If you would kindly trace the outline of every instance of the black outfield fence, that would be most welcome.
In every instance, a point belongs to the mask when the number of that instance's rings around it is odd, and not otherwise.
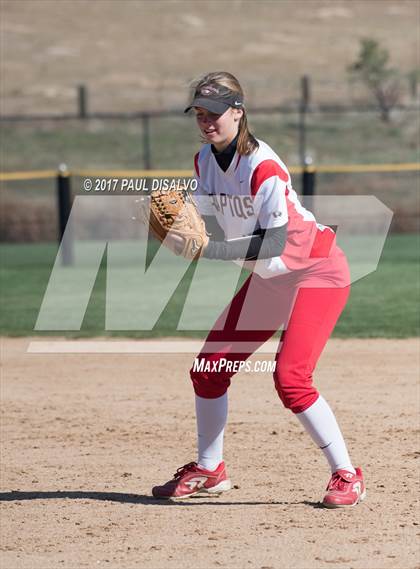
[[[91,110],[89,102],[89,94],[86,85],[78,85],[75,100],[77,104],[74,113],[0,115],[0,123],[7,125],[29,124],[38,125],[49,123],[70,123],[76,121],[87,123],[91,121],[123,121],[127,123],[135,123],[139,125],[139,138],[138,145],[142,150],[141,160],[144,169],[152,169],[158,167],[156,153],[153,148],[155,139],[160,135],[157,133],[159,121],[163,119],[180,119],[183,115],[183,108],[169,108],[165,110],[153,110],[130,112],[98,112]],[[296,147],[297,158],[302,168],[307,164],[308,158],[309,135],[311,127],[311,117],[322,115],[326,116],[360,114],[375,114],[379,119],[381,112],[377,104],[328,104],[323,103],[317,104],[312,97],[311,78],[306,75],[301,78],[300,85],[300,92],[295,103],[253,107],[247,107],[247,111],[250,116],[261,117],[273,117],[273,123],[278,115],[295,117]],[[418,112],[420,108],[419,100],[413,99],[413,103],[401,105],[394,105],[393,113],[412,112]]]

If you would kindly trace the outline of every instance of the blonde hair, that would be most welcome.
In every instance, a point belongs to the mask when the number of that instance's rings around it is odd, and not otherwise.
[[[211,72],[195,80],[191,85],[193,98],[198,95],[202,88],[208,85],[219,85],[240,96],[242,101],[244,99],[244,95],[242,87],[236,77],[229,73],[221,71],[222,72]],[[237,151],[239,155],[248,155],[255,151],[259,146],[258,142],[249,129],[248,124],[246,110],[244,106],[242,108],[243,114],[240,120],[238,130],[238,134]]]

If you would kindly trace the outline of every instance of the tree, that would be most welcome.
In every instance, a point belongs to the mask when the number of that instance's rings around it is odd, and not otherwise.
[[[360,51],[357,60],[348,67],[349,73],[358,80],[364,83],[374,96],[379,106],[382,120],[385,122],[390,122],[390,111],[398,102],[400,95],[400,87],[399,78],[397,70],[389,66],[389,53],[387,49],[381,47],[376,40],[366,38],[361,40]]]

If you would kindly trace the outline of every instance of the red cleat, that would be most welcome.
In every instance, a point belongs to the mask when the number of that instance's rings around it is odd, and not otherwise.
[[[175,499],[186,498],[200,494],[212,494],[216,495],[231,489],[231,483],[227,476],[226,470],[224,462],[220,463],[216,470],[212,471],[207,470],[198,466],[196,462],[191,462],[178,469],[174,475],[174,477],[163,485],[153,487],[152,493],[155,498],[168,499]]]
[[[327,492],[323,501],[323,505],[328,508],[335,508],[355,506],[366,497],[366,490],[362,472],[360,468],[356,468],[356,475],[346,470],[337,470],[332,476],[327,487]]]

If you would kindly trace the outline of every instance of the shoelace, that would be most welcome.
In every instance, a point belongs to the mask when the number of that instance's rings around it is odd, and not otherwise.
[[[198,464],[195,462],[191,462],[177,469],[176,473],[174,475],[174,479],[177,479],[184,475],[187,472],[193,469]]]
[[[334,473],[332,476],[331,480],[328,485],[327,490],[342,490],[342,491],[346,490],[347,486],[350,482],[343,479],[338,473]]]

